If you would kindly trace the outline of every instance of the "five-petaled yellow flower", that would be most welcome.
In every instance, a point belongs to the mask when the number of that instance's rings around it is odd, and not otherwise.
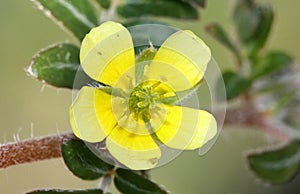
[[[178,93],[192,88],[199,84],[203,77],[207,65],[211,58],[210,50],[202,40],[190,31],[178,31],[169,36],[158,50],[151,48],[155,54],[150,61],[136,62],[133,42],[129,31],[119,23],[111,22],[106,22],[98,27],[92,29],[83,40],[80,52],[80,59],[82,67],[91,78],[112,87],[110,92],[101,88],[85,86],[80,90],[70,109],[70,120],[73,131],[78,138],[93,143],[105,140],[107,148],[113,157],[128,168],[136,170],[143,170],[155,167],[162,155],[160,144],[171,148],[183,150],[191,150],[199,148],[211,139],[217,134],[217,124],[213,115],[206,111],[180,106],[180,102],[174,103]]]

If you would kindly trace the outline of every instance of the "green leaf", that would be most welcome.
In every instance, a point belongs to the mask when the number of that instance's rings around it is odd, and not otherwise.
[[[79,190],[50,190],[44,189],[46,190],[40,190],[32,191],[25,194],[102,194],[103,192],[102,190],[98,189]]]
[[[277,51],[274,51],[267,53],[265,56],[256,60],[256,65],[255,63],[252,67],[252,79],[254,80],[260,77],[270,74],[279,70],[283,67],[288,65],[292,63],[293,62],[293,58],[287,54],[283,52]]]
[[[251,82],[245,78],[238,74],[234,72],[229,71],[222,74],[225,85],[226,91],[226,96],[228,100],[238,96],[244,92],[251,86]]]
[[[255,153],[248,155],[248,159],[250,167],[258,176],[264,180],[275,184],[287,182],[294,178],[300,170],[300,140],[296,139],[285,146],[277,150],[265,151],[261,153]]]
[[[239,62],[241,62],[241,57],[239,52],[235,45],[234,45],[232,40],[230,40],[230,39],[226,32],[219,24],[215,23],[211,24],[206,26],[206,30],[209,34],[220,42],[226,47],[233,52],[233,53],[236,57]]]
[[[71,44],[60,43],[56,45],[51,46],[41,51],[35,55],[31,61],[29,66],[26,70],[29,75],[48,84],[58,87],[68,88],[72,89],[75,76],[77,71],[80,66],[79,57],[79,48]]]
[[[132,171],[123,169],[117,169],[116,174],[114,180],[115,185],[120,192],[124,194],[167,194],[168,192],[164,190],[159,186],[153,182],[142,176]]]
[[[253,0],[238,0],[233,11],[233,20],[239,37],[242,42],[246,42],[250,40],[255,33],[259,23],[259,14],[257,11],[257,7]]]
[[[83,141],[74,139],[63,142],[62,147],[62,155],[65,162],[70,171],[75,175],[82,179],[87,180],[93,180],[97,179],[101,177],[114,168],[115,167],[109,164],[108,164],[103,161],[91,151]]]
[[[263,6],[259,7],[260,17],[259,23],[255,33],[252,40],[249,41],[248,44],[249,55],[253,55],[257,53],[261,48],[263,48],[269,36],[272,26],[274,17],[274,13],[272,7],[267,5],[265,6]]]
[[[198,14],[197,9],[193,7],[190,3],[182,1],[174,0],[128,0],[123,4],[119,6],[117,10],[119,15],[126,18],[138,17],[159,16],[165,16],[174,18],[189,19],[196,19],[198,18]]]
[[[44,11],[45,15],[49,17],[55,21],[59,25],[65,29],[70,32],[77,38],[81,41],[90,30],[92,28],[96,26],[98,22],[97,16],[95,14],[94,9],[90,1],[84,0],[86,1],[78,0],[32,0],[37,6],[40,9]]]
[[[284,110],[282,109],[287,107],[286,106],[290,104],[294,98],[296,93],[296,91],[291,91],[293,92],[286,93],[280,98],[276,100],[275,104],[273,105],[272,110],[271,109],[272,114],[280,113],[281,110]]]
[[[257,53],[265,44],[269,35],[272,26],[274,15],[273,10],[271,6],[267,5],[256,4],[253,0],[239,0],[236,5],[233,14],[233,19],[239,38],[243,42],[247,49],[248,55],[253,55]]]
[[[96,1],[102,8],[107,9],[111,6],[111,0],[96,0]]]

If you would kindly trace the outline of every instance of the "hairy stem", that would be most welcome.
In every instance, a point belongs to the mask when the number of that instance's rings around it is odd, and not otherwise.
[[[265,133],[277,140],[281,142],[287,142],[292,139],[295,134],[293,133],[293,129],[292,129],[280,121],[275,120],[268,116],[265,112],[261,112],[256,109],[252,106],[251,107],[247,106],[242,107],[244,108],[238,108],[226,111],[226,116],[224,121],[224,125],[227,126],[244,126],[253,127],[263,131]]]
[[[4,168],[15,165],[48,159],[61,157],[61,144],[64,140],[74,138],[74,136],[70,133],[65,134],[32,139],[13,143],[9,144],[0,145],[0,168]]]

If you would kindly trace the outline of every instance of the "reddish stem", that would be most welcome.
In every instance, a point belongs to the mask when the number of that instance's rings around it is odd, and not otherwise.
[[[74,136],[69,133],[55,136],[51,136],[39,138],[32,139],[18,142],[9,144],[0,145],[0,168],[5,168],[14,165],[42,160],[61,157],[61,144],[64,140],[73,138]]]
[[[286,142],[290,141],[293,135],[292,130],[292,129],[281,122],[274,121],[271,117],[264,112],[261,112],[256,109],[252,106],[244,106],[243,108],[239,108],[226,111],[226,116],[224,121],[224,125],[227,126],[246,126],[256,128],[264,132],[280,142]]]

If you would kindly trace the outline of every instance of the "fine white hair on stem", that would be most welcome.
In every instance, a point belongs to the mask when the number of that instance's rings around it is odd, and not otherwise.
[[[45,91],[46,85],[47,84],[42,84],[42,86],[40,90],[41,93]]]
[[[14,142],[19,142],[16,134],[14,132],[13,135]]]
[[[17,137],[17,141],[20,141],[20,134],[22,130],[22,128],[20,127],[17,132],[16,137]]]
[[[30,124],[30,138],[33,139],[34,139],[34,124],[32,121]]]
[[[58,123],[56,121],[55,127],[56,125],[56,131],[57,135],[58,135],[62,134],[60,132]]]
[[[61,91],[58,87],[56,90],[56,95],[59,96],[60,95],[60,91]]]

